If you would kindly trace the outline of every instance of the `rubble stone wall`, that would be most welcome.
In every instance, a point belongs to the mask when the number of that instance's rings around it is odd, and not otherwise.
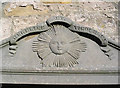
[[[54,16],[59,16],[59,15],[67,17],[81,25],[85,26],[90,27],[100,32],[107,37],[112,39],[118,42],[119,37],[118,34],[118,2],[103,2],[105,1],[97,2],[71,2],[71,0],[67,0],[66,2],[45,2],[46,1],[38,2],[6,2],[2,3],[2,10],[1,15],[2,13],[1,20],[1,25],[2,29],[0,31],[1,35],[0,36],[0,40],[2,40],[6,38],[27,27],[34,26],[41,23],[41,22],[46,21],[49,17]],[[65,0],[60,0],[63,1]]]

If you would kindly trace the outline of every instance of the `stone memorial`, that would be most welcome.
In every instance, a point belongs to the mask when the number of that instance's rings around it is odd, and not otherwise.
[[[74,22],[68,18],[61,16],[55,16],[50,18],[45,22],[41,23],[38,25],[23,29],[14,35],[0,42],[0,51],[2,52],[2,56],[0,56],[0,58],[2,62],[2,71],[1,69],[2,75],[2,83],[12,83],[25,84],[23,83],[32,84],[79,84],[110,83],[118,83],[118,55],[120,50],[120,46],[112,40],[108,39],[103,35],[95,30],[91,28],[83,26]]]

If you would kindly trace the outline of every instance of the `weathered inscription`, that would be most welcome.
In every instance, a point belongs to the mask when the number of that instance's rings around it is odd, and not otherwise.
[[[101,39],[101,45],[103,46],[107,46],[108,44],[108,42],[106,38],[101,34],[95,30],[92,29],[87,27],[75,26],[73,25],[69,27],[70,30],[79,32],[88,33],[97,37],[97,39],[98,37],[100,41]]]
[[[72,21],[68,18],[61,16],[56,16],[49,18],[47,21],[36,26],[31,27],[24,29],[17,33],[13,36],[8,39],[4,40],[3,43],[2,42],[0,46],[2,46],[6,44],[7,42],[7,44],[10,43],[10,45],[9,49],[10,53],[14,55],[15,52],[16,54],[17,42],[18,41],[25,36],[30,34],[33,33],[37,33],[35,32],[39,33],[43,34],[44,35],[43,36],[47,36],[43,33],[40,32],[46,32],[52,36],[53,38],[54,34],[53,36],[53,30],[54,32],[56,28],[56,31],[58,27],[59,28],[58,32],[60,32],[60,30],[62,30],[66,29],[65,30],[77,32],[77,33],[79,32],[83,33],[90,34],[90,36],[97,38],[99,41],[96,42],[100,43],[100,47],[105,47],[108,45],[108,40],[101,34],[95,30],[94,30],[91,28],[85,27],[78,25],[77,25]],[[53,44],[55,40],[56,42],[57,41],[56,45],[57,44],[62,45],[62,43],[59,41],[58,36],[53,39],[54,41],[50,41],[52,42],[48,41],[50,42],[49,47],[53,53],[55,53],[59,55],[60,54],[66,53],[65,52],[69,49],[66,47],[64,48],[65,50],[58,52],[57,49],[53,48],[55,45]],[[41,38],[41,39],[38,37],[40,40],[41,41],[46,42],[42,40],[44,40],[44,38]],[[74,40],[76,41],[72,41],[75,42],[80,41],[78,40]],[[63,41],[63,44],[67,42],[65,42]],[[81,50],[77,50],[80,52],[81,52]],[[69,25],[69,27],[67,26],[65,25]],[[37,49],[33,50],[33,51],[37,51],[35,50]],[[52,29],[52,31],[49,30]],[[103,50],[102,48],[101,50],[105,51]],[[81,42],[80,45],[82,44]],[[37,44],[36,42],[35,44]],[[55,26],[56,25],[58,26]],[[62,28],[63,26],[63,29]],[[36,45],[35,46],[36,48]]]
[[[10,41],[11,44],[16,44],[17,40],[18,40],[25,35],[30,34],[28,33],[41,32],[47,30],[48,30],[49,27],[46,25],[42,25],[44,26],[35,26],[24,29],[13,36]]]

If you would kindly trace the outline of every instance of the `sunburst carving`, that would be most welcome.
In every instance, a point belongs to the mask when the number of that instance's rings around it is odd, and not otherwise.
[[[71,67],[75,65],[76,64],[78,64],[77,60],[79,57],[81,52],[85,52],[86,48],[86,43],[82,41],[81,42],[80,36],[76,33],[71,32],[70,30],[65,27],[61,25],[54,25],[52,28],[45,32],[40,33],[38,37],[38,40],[33,42],[33,43],[32,47],[34,52],[37,52],[38,55],[41,59],[42,64],[44,64],[46,66],[50,66],[50,67],[54,66],[59,67],[69,67],[67,66]]]

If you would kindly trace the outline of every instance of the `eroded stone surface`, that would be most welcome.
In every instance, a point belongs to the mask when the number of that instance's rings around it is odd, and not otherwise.
[[[11,36],[13,31],[12,28],[13,27],[12,23],[12,19],[8,18],[1,18],[1,27],[0,34],[1,32],[0,36],[0,40],[2,40]]]
[[[85,26],[93,28],[96,30],[100,32],[109,38],[111,38],[116,41],[118,42],[119,35],[118,37],[117,23],[118,15],[117,17],[118,9],[117,2],[82,2],[66,4],[58,4],[35,2],[16,2],[12,3],[13,2],[6,4],[5,5],[3,9],[4,16],[10,16],[9,18],[5,18],[12,20],[12,26],[14,30],[11,34],[13,34],[26,27],[32,26],[40,23],[41,22],[45,21],[47,19],[52,16],[56,16],[60,15],[65,16],[82,25],[87,25]],[[3,39],[7,37],[7,35],[3,34]],[[7,30],[13,30],[11,29],[6,27]],[[8,22],[7,20],[4,21]],[[6,25],[8,24],[3,24]],[[15,17],[16,16],[18,17]]]
[[[28,4],[24,5],[16,6],[17,5],[13,6],[12,6],[8,4],[9,5],[4,8],[4,12],[6,16],[24,16],[37,15],[44,14],[48,12],[48,10],[43,7],[44,8],[40,7],[43,9],[38,8],[40,9],[35,10],[35,8],[30,4],[26,5]],[[36,8],[37,8],[37,7],[36,6]]]

